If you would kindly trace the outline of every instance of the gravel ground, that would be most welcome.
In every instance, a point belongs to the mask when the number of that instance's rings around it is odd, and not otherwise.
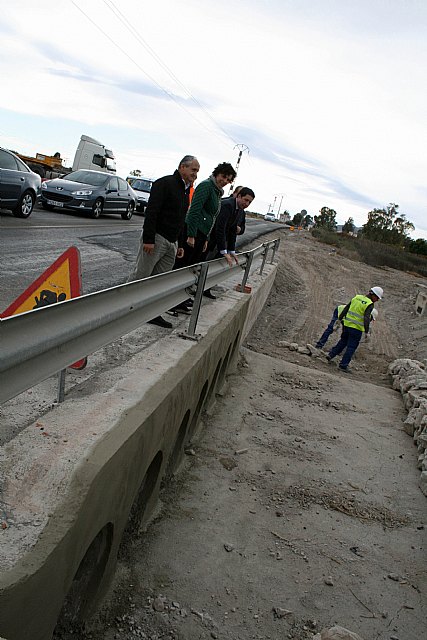
[[[337,623],[359,634],[365,640],[420,640],[426,632],[425,498],[417,486],[416,451],[401,425],[405,414],[399,393],[391,389],[387,364],[398,356],[426,358],[425,323],[414,315],[417,276],[386,269],[376,269],[344,257],[306,235],[284,235],[276,283],[263,312],[242,349],[238,371],[229,376],[211,414],[205,415],[199,433],[174,481],[163,487],[159,508],[146,533],[123,540],[116,577],[101,611],[83,628],[57,630],[56,640],[167,639],[310,639],[321,629]],[[357,292],[366,292],[376,284],[386,291],[370,343],[361,344],[353,365],[354,375],[345,375],[324,360],[279,345],[285,341],[312,345],[328,322],[335,305],[349,300]]]

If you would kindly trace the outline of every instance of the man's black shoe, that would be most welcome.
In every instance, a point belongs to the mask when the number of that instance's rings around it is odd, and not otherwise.
[[[173,315],[177,315],[178,313],[182,313],[188,315],[190,315],[192,311],[192,307],[190,306],[189,305],[188,301],[185,301],[177,305],[167,312]]]
[[[342,371],[346,373],[351,374],[352,372],[352,370],[347,367],[343,367],[339,365],[338,367],[340,371]]]
[[[171,328],[173,327],[172,323],[171,323],[166,320],[161,316],[158,316],[148,321],[149,324],[153,324],[164,328]]]
[[[187,315],[191,315],[192,311],[192,309],[184,303],[178,305],[173,308],[173,311],[177,312],[179,315],[179,313]]]
[[[203,292],[203,296],[204,296],[211,299],[216,299],[216,296],[212,293],[210,289],[208,289]]]

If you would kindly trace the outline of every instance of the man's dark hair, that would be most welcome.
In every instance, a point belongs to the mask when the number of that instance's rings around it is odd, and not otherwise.
[[[237,197],[243,197],[247,195],[251,196],[254,200],[255,197],[255,194],[253,190],[247,187],[242,187]]]
[[[222,162],[224,163],[219,164],[213,171],[212,173],[214,177],[218,176],[220,174],[227,176],[231,176],[233,180],[235,179],[236,175],[237,175],[235,170],[231,164],[226,162]]]

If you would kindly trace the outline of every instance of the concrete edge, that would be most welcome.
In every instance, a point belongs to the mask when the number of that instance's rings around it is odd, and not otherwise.
[[[211,305],[208,313],[203,314],[197,327],[202,336],[198,342],[183,339],[175,332],[151,346],[115,372],[113,384],[100,396],[69,399],[45,418],[47,435],[42,436],[33,424],[4,448],[2,500],[11,514],[11,525],[2,531],[2,566],[7,567],[0,579],[0,631],[10,640],[50,640],[58,619],[82,620],[89,616],[105,593],[114,570],[123,532],[137,532],[144,528],[156,503],[161,479],[173,473],[182,460],[184,445],[196,432],[201,412],[214,401],[215,393],[224,383],[226,374],[237,362],[239,345],[257,318],[273,284],[276,268],[268,265],[263,276],[252,275],[252,295],[231,291]]]

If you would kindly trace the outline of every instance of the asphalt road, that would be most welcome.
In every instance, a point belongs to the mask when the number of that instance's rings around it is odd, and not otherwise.
[[[105,215],[98,219],[94,219],[70,212],[49,212],[37,207],[28,219],[20,219],[5,211],[0,211],[0,311],[5,309],[69,247],[75,246],[80,250],[83,292],[88,293],[105,289],[125,282],[131,272],[137,253],[144,216],[134,215],[130,221],[123,221],[119,215]],[[238,238],[238,246],[242,246],[260,236],[271,231],[277,224],[248,218],[244,236]]]

